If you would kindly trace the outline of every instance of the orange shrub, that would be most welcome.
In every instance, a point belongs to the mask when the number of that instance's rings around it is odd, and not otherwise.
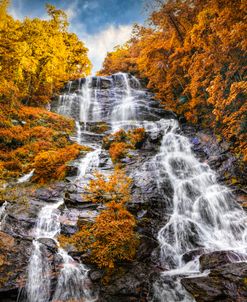
[[[125,207],[126,202],[130,201],[130,189],[131,179],[125,175],[124,171],[117,169],[114,172],[108,179],[101,174],[96,174],[96,178],[90,182],[88,189],[90,196],[91,202],[101,202],[106,204],[106,209],[101,212],[97,217],[94,223],[92,224],[82,226],[79,232],[68,238],[64,236],[60,236],[60,240],[63,245],[73,244],[77,250],[90,253],[89,254],[90,261],[103,268],[113,269],[117,261],[130,261],[134,258],[138,244],[138,237],[134,230],[135,228],[136,222],[134,217]]]
[[[129,145],[127,143],[123,142],[115,142],[113,143],[112,143],[109,149],[109,153],[113,163],[116,163],[123,158],[128,154]]]
[[[87,190],[89,194],[90,201],[95,202],[105,203],[110,201],[114,201],[123,204],[130,200],[130,186],[132,182],[131,178],[126,175],[122,169],[115,168],[114,173],[107,177],[100,173],[95,173],[95,179],[90,180]]]
[[[59,180],[64,178],[66,171],[66,163],[74,159],[80,154],[81,146],[74,144],[60,149],[55,150],[51,150],[40,152],[34,159],[33,168],[35,169],[35,173],[33,179],[40,183],[45,183],[50,180]]]
[[[113,163],[117,163],[118,162],[123,158],[127,156],[130,149],[133,149],[141,147],[141,146],[144,141],[146,136],[144,128],[135,128],[137,129],[129,130],[127,133],[125,130],[121,129],[115,133],[108,136],[104,137],[103,142],[103,146],[105,149],[109,149],[109,153]]]
[[[94,225],[83,226],[79,232],[69,238],[61,237],[60,239],[63,245],[71,244],[75,246],[77,250],[90,253],[90,261],[102,268],[106,268],[113,269],[117,261],[130,261],[134,258],[138,244],[138,237],[134,230],[136,224],[135,219],[132,214],[127,211],[123,206],[114,202],[107,204],[107,209],[102,211],[96,219]]]
[[[4,118],[6,121],[5,126],[0,127],[0,146],[1,150],[0,155],[0,161],[2,168],[0,177],[5,179],[20,176],[21,174],[29,172],[32,167],[34,159],[38,154],[49,150],[54,151],[72,145],[68,138],[68,134],[74,130],[74,122],[70,119],[48,111],[42,108],[30,107],[24,106],[16,102],[16,106],[12,108],[7,105],[3,106],[0,102],[0,113],[3,113]]]
[[[146,136],[145,129],[143,128],[138,128],[128,131],[128,135],[130,143],[136,148],[139,148],[142,144],[144,141]]]

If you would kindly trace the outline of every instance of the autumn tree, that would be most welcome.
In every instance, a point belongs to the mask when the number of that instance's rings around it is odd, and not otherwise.
[[[68,21],[65,13],[51,5],[47,5],[48,20],[26,18],[22,21],[16,20],[8,14],[7,9],[9,4],[9,0],[0,0],[0,7],[0,180],[19,177],[35,168],[35,174],[34,179],[39,182],[61,179],[66,173],[66,163],[79,155],[80,147],[69,140],[68,135],[74,131],[74,121],[49,111],[44,108],[49,102],[53,94],[57,93],[67,80],[84,76],[90,73],[91,64],[87,56],[87,49],[82,41],[74,34],[68,31]]]
[[[136,68],[135,74],[148,80],[148,87],[154,91],[165,107],[173,110],[177,113],[184,116],[189,122],[198,123],[211,128],[218,134],[220,134],[230,142],[232,150],[247,161],[246,112],[246,57],[247,26],[245,20],[247,9],[246,1],[236,0],[237,1],[209,0],[204,1],[196,0],[170,0],[163,2],[159,1],[159,6],[149,15],[150,27],[137,27],[133,37],[124,47],[123,53],[120,46],[106,57],[101,73],[105,74],[117,71],[133,72],[132,65]],[[131,62],[132,66],[128,63],[123,66],[123,62]]]
[[[78,251],[88,252],[90,261],[102,268],[113,269],[118,261],[130,261],[134,258],[138,244],[138,237],[134,230],[136,223],[134,216],[126,209],[126,203],[130,201],[130,189],[131,179],[125,175],[124,170],[117,169],[108,177],[98,173],[95,175],[95,179],[91,180],[89,184],[86,198],[95,203],[100,203],[104,204],[105,208],[96,218],[94,224],[83,225],[79,231],[70,237],[60,236],[60,242],[64,245],[73,244]]]
[[[137,128],[127,131],[121,129],[114,133],[104,137],[103,140],[103,147],[108,150],[109,150],[109,154],[114,164],[119,163],[120,163],[122,159],[128,156],[128,152],[132,149],[140,148],[144,142],[146,137],[145,129],[143,128]]]
[[[83,42],[79,41],[76,35],[68,32],[68,23],[66,14],[61,10],[56,9],[54,6],[47,5],[47,10],[50,20],[33,19],[25,18],[23,21],[15,20],[6,13],[7,1],[2,1],[1,6],[0,13],[6,17],[0,20],[0,67],[1,71],[0,80],[0,99],[7,98],[11,99],[16,98],[22,100],[27,104],[43,105],[49,101],[53,93],[57,91],[62,86],[65,81],[74,77],[84,76],[90,73],[91,65],[87,56],[87,49]]]

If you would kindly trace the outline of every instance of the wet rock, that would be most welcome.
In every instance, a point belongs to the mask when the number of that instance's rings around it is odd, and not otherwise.
[[[247,259],[245,255],[241,254],[237,254],[236,252],[230,251],[215,251],[215,252],[204,254],[200,257],[200,267],[201,271],[203,271],[209,269],[211,270],[212,269],[222,266],[228,263],[240,261],[242,260],[243,261]]]
[[[101,280],[104,275],[104,271],[103,270],[99,271],[101,270],[90,270],[89,275],[90,279],[95,282],[96,281],[97,281]]]
[[[21,203],[13,203],[9,204],[6,213],[2,227],[2,230],[11,235],[15,237],[22,237],[29,238],[33,236],[32,231],[34,226],[36,222],[37,216],[40,210],[43,205],[41,202],[30,199],[29,201],[29,205]]]
[[[77,205],[78,203],[82,203],[83,201],[83,196],[82,198],[81,194],[75,193],[70,194],[67,192],[66,191],[64,198],[64,202],[65,200],[66,205]]]
[[[151,273],[150,268],[148,265],[136,262],[131,265],[120,266],[114,273],[110,278],[109,282],[105,285],[101,285],[99,297],[99,302],[113,302],[120,301],[124,302],[130,301],[134,301],[138,302],[143,301],[148,301],[149,289],[149,280]]]
[[[58,245],[56,241],[50,238],[40,238],[37,240],[48,248],[50,252],[55,253],[56,253],[58,249]]]
[[[196,277],[186,278],[182,279],[182,283],[186,290],[192,294],[196,301],[201,302],[242,302],[247,301],[247,263],[231,263],[223,265],[219,268],[215,269],[212,269],[208,276],[202,277]]]
[[[61,197],[63,193],[63,191],[65,187],[65,183],[60,182],[62,183],[57,183],[50,187],[44,187],[36,190],[34,194],[35,198],[48,202],[57,202]]]
[[[158,243],[159,242],[155,239],[154,238],[143,235],[141,236],[140,237],[140,244],[138,249],[136,258],[141,262],[150,261],[150,258],[151,254],[156,247],[157,249]]]
[[[15,238],[12,236],[0,231],[0,293],[1,301],[7,301],[6,299],[8,298],[11,291],[16,292],[18,291],[18,289],[23,283],[25,279],[25,273],[31,252],[32,248],[32,241],[23,239]]]
[[[204,250],[200,249],[195,249],[197,250],[193,250],[188,252],[183,255],[182,260],[187,263],[188,262],[189,262],[195,259],[199,256],[203,254]]]
[[[66,177],[76,177],[78,174],[78,167],[76,165],[70,164],[72,165],[68,165],[66,173]]]

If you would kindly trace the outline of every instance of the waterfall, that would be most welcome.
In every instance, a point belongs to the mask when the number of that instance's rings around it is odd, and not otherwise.
[[[127,124],[131,124],[137,120],[137,102],[135,102],[133,91],[130,86],[129,81],[128,75],[124,73],[118,73],[114,75],[117,79],[119,79],[122,84],[123,88],[121,88],[121,93],[122,91],[123,95],[115,99],[114,105],[111,114],[111,122],[113,130],[114,131],[116,131],[123,127]],[[136,78],[134,80],[138,81]],[[116,86],[115,89],[117,89]]]
[[[6,208],[8,204],[9,203],[5,201],[1,206],[0,209],[0,232],[3,228],[6,216]]]
[[[68,255],[67,252],[60,248],[59,250],[59,254],[63,259],[63,267],[61,270],[56,289],[52,301],[78,301],[89,302],[97,300],[97,295],[93,296],[91,291],[89,282],[87,276],[88,270],[84,265],[76,263],[73,258]]]
[[[32,170],[28,173],[24,175],[17,179],[17,183],[21,183],[28,182],[32,177],[34,173],[34,169]]]
[[[217,183],[216,175],[207,164],[199,161],[192,152],[189,140],[181,134],[178,123],[171,114],[165,120],[162,109],[157,107],[157,102],[147,97],[146,92],[135,77],[121,72],[108,77],[89,77],[68,83],[68,89],[60,96],[56,112],[75,119],[75,132],[72,139],[79,144],[88,146],[94,149],[76,161],[78,172],[73,181],[79,187],[79,183],[85,183],[94,170],[100,170],[101,157],[104,151],[101,150],[102,134],[94,133],[92,129],[102,122],[108,127],[104,134],[109,134],[121,129],[127,130],[139,127],[144,127],[149,137],[155,141],[161,139],[160,151],[148,162],[144,162],[146,172],[153,171],[157,189],[163,196],[164,205],[169,219],[167,223],[159,230],[157,238],[160,246],[160,261],[164,270],[154,285],[154,301],[165,302],[190,302],[195,300],[185,291],[180,281],[183,276],[200,276],[199,259],[201,254],[214,251],[232,251],[238,255],[240,260],[247,259],[247,217],[244,211],[235,201],[231,191],[227,188]],[[56,237],[60,234],[61,201],[44,206],[40,211],[35,229],[32,252],[29,263],[26,289],[26,298],[21,302],[50,302],[81,301],[86,302],[97,301],[97,295],[92,291],[88,276],[88,269],[84,264],[76,262],[65,250],[60,247]],[[51,262],[47,257],[47,248],[42,241],[45,237],[53,240],[58,248],[55,256],[61,260],[61,265],[55,287],[52,283],[51,273],[53,269]],[[195,251],[199,253],[191,260],[186,262],[184,256]],[[26,175],[22,179],[28,180],[30,176]]]
[[[179,127],[176,120],[163,120],[163,126],[164,132],[161,146],[159,154],[155,156],[154,161],[157,170],[162,172],[157,179],[160,186],[167,177],[172,187],[173,195],[170,210],[170,218],[167,224],[162,227],[158,234],[158,240],[160,244],[161,254],[161,262],[167,265],[167,270],[162,273],[161,281],[155,284],[156,297],[158,301],[166,302],[175,301],[194,301],[182,288],[179,280],[179,276],[190,276],[194,274],[200,274],[199,267],[199,255],[192,260],[186,263],[183,259],[183,255],[189,252],[196,250],[207,252],[222,250],[225,251],[233,251],[239,255],[240,259],[247,259],[247,217],[243,209],[235,202],[234,197],[229,189],[217,183],[215,174],[206,163],[200,163],[196,158],[193,153],[188,139],[179,133]],[[171,277],[174,281],[171,287]]]
[[[85,157],[81,159],[78,169],[78,180],[80,181],[84,175],[88,172],[92,171],[99,166],[99,156],[101,152],[101,148],[99,148],[91,152],[87,153]]]
[[[41,210],[38,216],[33,243],[33,248],[28,267],[28,276],[24,295],[22,294],[17,301],[30,302],[47,302],[51,300],[54,301],[63,301],[63,302],[71,300],[90,302],[95,301],[96,297],[91,290],[87,275],[88,271],[84,265],[78,263],[69,256],[66,251],[61,248],[56,238],[60,233],[60,212],[59,208],[63,203],[63,199],[55,204],[44,206]],[[45,246],[39,240],[43,238],[48,238],[53,240],[58,246],[58,254],[62,259],[61,269],[53,296],[51,296],[52,288],[51,289],[52,268],[49,259],[47,259],[47,252]]]

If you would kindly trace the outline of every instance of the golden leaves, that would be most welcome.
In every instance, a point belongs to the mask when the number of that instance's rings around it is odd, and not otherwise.
[[[232,148],[237,154],[242,153],[242,158],[246,158],[246,147],[243,141],[247,141],[246,110],[246,72],[247,26],[245,21],[247,5],[246,1],[222,1],[218,0],[210,1],[189,0],[183,1],[168,0],[149,16],[153,27],[139,28],[135,31],[135,36],[127,43],[128,51],[124,47],[124,52],[118,48],[107,56],[102,69],[102,73],[111,73],[111,66],[114,66],[114,70],[132,72],[147,80],[147,87],[153,90],[166,108],[173,110],[180,115],[184,115],[188,121],[213,128],[215,132],[219,133],[231,142]],[[122,61],[127,63],[122,70]],[[180,101],[185,99],[185,103]]]

